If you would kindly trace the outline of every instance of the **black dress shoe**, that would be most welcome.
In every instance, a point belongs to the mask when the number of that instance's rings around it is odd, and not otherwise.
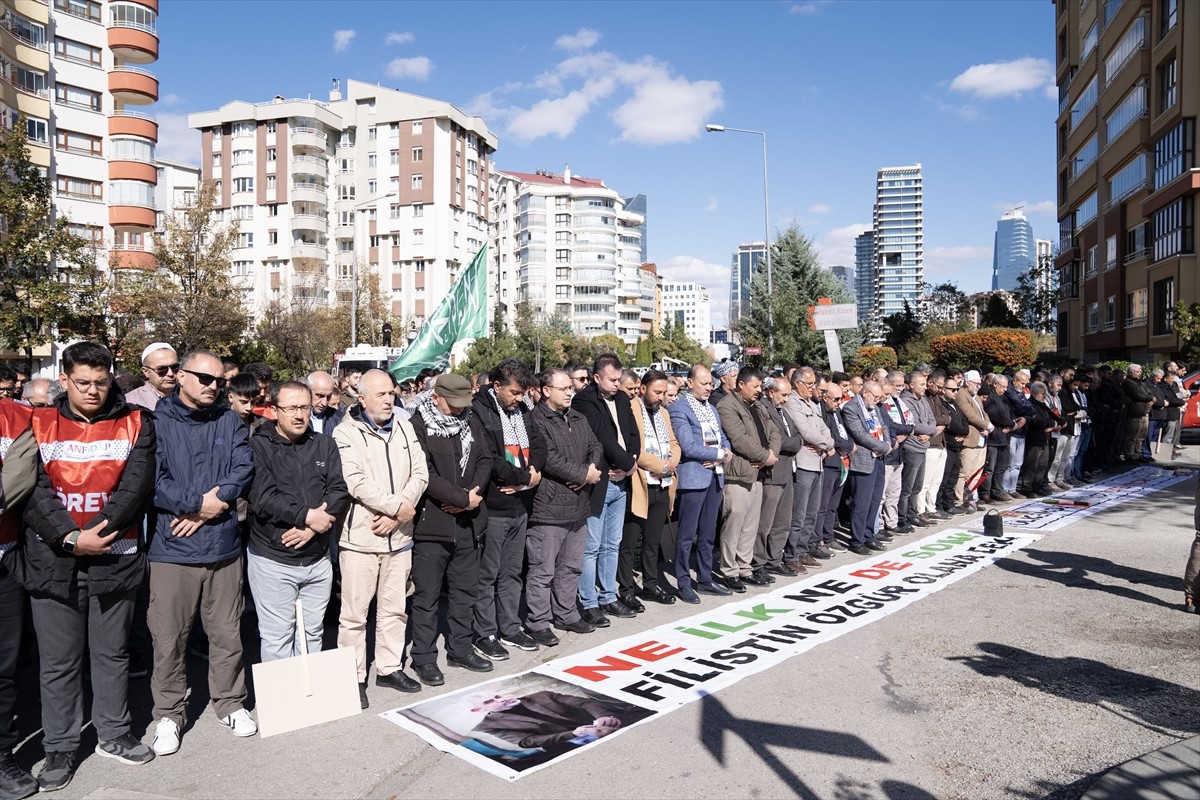
[[[746,592],[746,586],[739,577],[729,577],[724,579],[725,586],[734,592],[738,593],[742,593]]]
[[[693,604],[698,604],[701,602],[696,591],[689,587],[681,587],[679,590],[679,597],[684,603]]]
[[[767,577],[765,571],[761,569],[755,571],[749,576],[744,578],[744,582],[755,586],[763,587],[769,586],[771,582]]]
[[[718,596],[730,596],[733,591],[723,586],[712,581],[707,583],[696,583],[693,588],[696,593]]]
[[[618,598],[621,604],[636,613],[645,613],[645,606],[641,603],[636,594],[630,593]]]
[[[377,674],[375,685],[394,689],[406,693],[414,693],[420,691],[421,687],[419,683],[408,676],[401,669],[387,674]],[[432,666],[438,677],[440,683],[428,685],[440,685],[442,675],[435,665],[424,665]]]
[[[886,547],[878,542],[872,541],[874,542],[868,542],[865,546],[869,551],[880,552],[888,550]]]
[[[444,675],[435,663],[427,663],[429,664],[414,665],[413,670],[420,682],[428,686],[439,686],[444,684]],[[385,677],[391,676],[377,676],[377,685]],[[392,676],[398,673],[391,673]]]
[[[611,623],[609,619],[597,608],[586,608],[581,611],[581,616],[582,620],[594,627],[609,627]]]
[[[548,647],[557,646],[560,642],[557,636],[548,628],[544,629],[530,630],[529,635],[538,645]]]
[[[448,666],[463,668],[473,672],[484,673],[493,671],[494,667],[491,661],[478,655],[473,651],[469,651],[461,656],[457,656],[447,655],[447,662]]]
[[[876,534],[875,540],[879,542],[890,542],[894,541],[894,537],[890,534],[881,532],[881,533]]]
[[[639,596],[645,600],[666,605],[672,604],[676,602],[676,596],[664,590],[660,587],[655,586],[649,589],[643,589],[639,592]]]
[[[555,621],[554,627],[567,632],[585,634],[594,632],[596,628],[594,624],[582,617],[572,622]]]
[[[853,544],[848,548],[853,554],[861,556],[866,556],[870,555],[872,551],[865,545]]]
[[[910,524],[917,527],[927,527],[933,524],[926,520],[922,517],[918,516],[912,520]]]
[[[894,534],[903,535],[907,534],[912,533],[914,529],[912,525],[905,523],[892,530]]]
[[[785,577],[796,577],[799,573],[795,570],[783,564],[768,564],[764,569],[769,573]]]
[[[615,601],[611,603],[603,604],[600,608],[603,612],[609,616],[620,618],[631,618],[636,617],[636,612],[629,608],[619,601]]]
[[[358,686],[360,702],[360,709],[367,709],[369,706],[369,702],[367,694],[367,686],[366,682],[360,682]]]

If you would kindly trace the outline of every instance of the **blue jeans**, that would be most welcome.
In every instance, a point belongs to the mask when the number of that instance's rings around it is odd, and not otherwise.
[[[1092,429],[1090,426],[1083,427],[1080,434],[1079,445],[1073,463],[1073,472],[1072,479],[1081,479],[1084,471],[1084,457],[1092,438]]]
[[[1157,441],[1160,435],[1166,428],[1167,423],[1162,420],[1149,419],[1147,437],[1144,441],[1142,447],[1142,457],[1147,458],[1152,457],[1152,449],[1151,445]],[[1168,446],[1170,444],[1168,439]]]
[[[324,617],[332,589],[332,564],[326,556],[307,566],[285,564],[256,554],[250,549],[247,559],[247,575],[254,599],[261,642],[261,662],[268,662],[301,654],[297,634],[296,599],[301,599],[304,616],[305,637],[309,653],[321,652]]]
[[[1025,437],[1012,435],[1009,441],[1009,465],[1004,474],[1002,484],[1003,491],[1011,494],[1016,491],[1020,472],[1024,459],[1026,441]]]
[[[628,479],[620,482],[609,481],[600,515],[587,518],[587,536],[580,579],[579,592],[582,607],[586,609],[616,602],[616,576],[620,543],[622,539],[627,502],[627,491]]]

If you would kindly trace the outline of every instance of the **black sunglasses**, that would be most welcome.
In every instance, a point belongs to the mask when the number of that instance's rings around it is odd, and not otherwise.
[[[180,363],[177,362],[173,364],[154,367],[146,367],[155,373],[160,377],[165,377],[169,372],[176,373],[180,370]]]
[[[207,386],[214,383],[218,389],[223,389],[227,383],[225,377],[216,376],[205,373],[184,369],[183,371],[193,376],[199,381],[202,386]]]

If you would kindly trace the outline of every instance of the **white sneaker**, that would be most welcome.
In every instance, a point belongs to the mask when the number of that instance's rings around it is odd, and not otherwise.
[[[228,728],[238,737],[247,737],[255,735],[258,731],[257,725],[246,710],[243,708],[226,717],[220,718],[219,723]]]
[[[156,755],[163,756],[176,753],[180,746],[180,730],[178,725],[172,720],[168,718],[160,718],[157,724],[151,746]]]

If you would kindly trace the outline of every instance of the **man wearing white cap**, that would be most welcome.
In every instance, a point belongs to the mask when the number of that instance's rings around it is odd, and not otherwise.
[[[960,457],[959,475],[954,488],[956,504],[950,513],[961,514],[968,513],[974,505],[972,501],[973,488],[968,485],[983,468],[986,460],[987,435],[992,431],[993,427],[977,396],[981,383],[980,372],[971,369],[963,375],[963,383],[954,400],[968,422],[969,428]]]
[[[142,371],[146,383],[126,394],[125,401],[129,404],[139,406],[153,412],[160,400],[172,394],[176,388],[180,364],[176,351],[171,345],[163,342],[150,343],[143,351],[141,359]]]

